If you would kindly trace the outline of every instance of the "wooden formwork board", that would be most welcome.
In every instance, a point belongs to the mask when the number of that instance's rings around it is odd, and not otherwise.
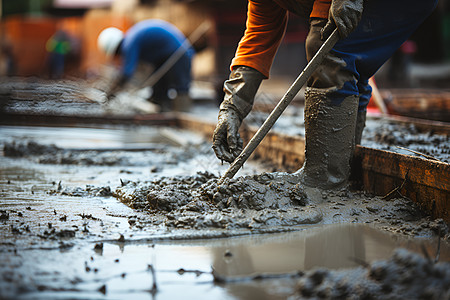
[[[304,161],[305,141],[303,137],[297,136],[291,136],[278,133],[268,133],[267,135],[253,153],[253,158],[265,160],[269,160],[276,165],[281,167],[285,170],[290,172],[298,170],[302,166]],[[242,134],[244,141],[250,140],[253,135],[255,135],[257,128],[251,128],[244,131]]]
[[[392,152],[364,147],[357,145],[352,165],[352,179],[361,184],[363,189],[386,198],[395,197],[406,197],[416,202],[423,210],[434,218],[443,218],[446,222],[450,222],[450,164]],[[285,171],[295,171],[303,165],[305,141],[300,135],[295,137],[274,133],[269,133],[257,148],[251,157],[271,162],[278,166]],[[178,126],[201,133],[210,138],[216,125],[186,116],[179,116],[178,121]],[[257,128],[248,128],[240,132],[245,142],[255,134]]]
[[[423,118],[425,115],[428,120],[442,121],[447,122],[450,118],[450,90],[422,89],[417,89],[389,89],[389,99],[386,103],[388,110],[391,115],[398,115],[413,118]]]
[[[305,143],[303,138],[298,136],[297,137],[274,133],[269,132],[251,156],[250,159],[258,159],[267,160],[273,163],[287,171],[292,171],[296,170],[302,166],[304,159],[304,155]],[[212,140],[212,137],[216,124],[198,119],[186,114],[179,114],[177,120],[178,126],[204,135],[208,139]],[[258,128],[252,127],[242,126],[240,133],[245,143],[255,134]]]
[[[450,223],[450,164],[418,157],[400,154],[381,150],[358,146],[355,151],[353,170],[353,177],[359,178],[362,182],[364,189],[378,195],[386,196],[388,198],[402,195],[412,200],[421,206],[421,208],[435,218],[440,217]]]

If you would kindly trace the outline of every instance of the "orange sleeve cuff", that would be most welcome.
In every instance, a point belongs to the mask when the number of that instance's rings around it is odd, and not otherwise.
[[[245,33],[238,46],[235,56],[232,61],[230,68],[240,65],[251,67],[259,71],[268,79],[270,70],[275,55],[283,37],[287,23],[288,17],[287,11],[279,6],[271,0],[256,0],[248,2],[247,27]]]
[[[326,19],[328,18],[329,10],[329,9],[331,5],[331,0],[315,0],[313,6],[313,8],[310,15],[311,18],[321,18]]]
[[[262,73],[268,79],[273,60],[284,35],[287,24],[288,16],[287,10],[278,5],[274,0],[250,0],[248,4],[246,31],[239,44],[231,64],[230,69],[240,65],[247,66],[255,69]],[[313,6],[310,17],[328,19],[328,12],[331,4],[331,0],[315,0]]]

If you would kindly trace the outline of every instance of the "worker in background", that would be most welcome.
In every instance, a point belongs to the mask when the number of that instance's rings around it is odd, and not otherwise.
[[[61,79],[64,73],[66,58],[72,50],[71,46],[71,42],[69,37],[67,33],[63,30],[57,30],[50,38],[46,43],[46,49],[49,55],[48,58],[48,62],[50,77],[52,79]]]
[[[188,110],[191,101],[188,94],[191,81],[191,62],[194,55],[194,50],[180,30],[177,29],[174,25],[162,20],[147,20],[136,23],[126,33],[114,27],[110,27],[103,30],[98,37],[98,46],[107,56],[111,57],[117,55],[121,58],[122,62],[119,76],[112,85],[107,94],[108,99],[119,91],[124,85],[134,74],[140,61],[144,61],[150,64],[157,69],[163,65],[180,46],[184,48],[183,55],[176,62],[171,69],[166,72],[158,82],[151,87],[153,92],[151,97],[151,101],[159,105],[162,111],[167,111],[171,109],[180,110]],[[173,95],[173,91],[176,91],[176,95]]]
[[[217,125],[213,135],[213,149],[219,159],[232,162],[242,150],[242,140],[239,135],[238,130],[242,121],[252,109],[254,97],[263,79],[269,78],[270,69],[274,56],[283,37],[288,19],[288,11],[310,19],[310,27],[306,42],[307,59],[310,60],[328,36],[337,27],[340,39],[308,81],[305,93],[305,132],[306,144],[304,165],[297,173],[304,186],[328,190],[346,187],[350,171],[350,164],[355,144],[360,142],[365,122],[367,105],[371,95],[371,89],[367,81],[416,29],[433,10],[437,4],[437,0],[308,0],[291,1],[287,0],[249,0],[247,18],[247,26],[230,66],[231,72],[229,78],[224,84],[225,97],[220,107]]]
[[[16,71],[16,64],[14,56],[12,44],[8,41],[5,39],[1,40],[0,41],[0,76],[14,76]]]

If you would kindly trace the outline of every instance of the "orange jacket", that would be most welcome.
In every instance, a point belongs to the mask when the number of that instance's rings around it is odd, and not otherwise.
[[[238,46],[235,56],[232,61],[231,66],[231,70],[235,66],[242,65],[254,68],[268,78],[270,70],[274,57],[284,35],[288,18],[288,10],[301,16],[308,16],[316,18],[328,18],[328,11],[331,4],[331,0],[249,0],[247,16],[246,31]]]

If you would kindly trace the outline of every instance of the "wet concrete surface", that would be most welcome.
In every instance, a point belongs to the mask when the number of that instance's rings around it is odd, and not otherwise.
[[[385,262],[386,268],[395,264],[388,260],[412,259],[422,271],[424,265],[439,276],[432,279],[437,295],[448,295],[448,262],[450,258],[448,227],[442,220],[432,220],[422,215],[407,198],[386,200],[356,191],[345,191],[327,194],[297,190],[295,177],[284,173],[264,173],[264,166],[249,163],[221,189],[217,189],[216,180],[228,168],[217,161],[209,144],[194,134],[181,131],[174,135],[171,128],[116,127],[98,128],[47,128],[1,126],[1,144],[7,145],[0,157],[0,179],[1,203],[0,232],[1,236],[0,295],[2,299],[178,299],[256,299],[277,299],[314,297],[318,294],[343,292],[335,287],[355,276],[370,281],[368,293],[380,298],[383,281],[371,279],[368,275],[378,261]],[[434,259],[440,237],[439,264],[428,263],[424,253]],[[182,145],[172,138],[180,134],[193,142]],[[399,246],[418,254],[404,253],[391,256]],[[319,267],[321,282],[311,285],[310,281],[317,277]],[[408,295],[397,289],[390,289],[395,293]],[[348,292],[352,291],[353,285],[347,282]],[[426,273],[418,272],[419,276],[430,278]],[[124,145],[134,145],[128,151]]]
[[[355,295],[361,299],[412,298],[449,299],[449,234],[446,222],[426,217],[408,198],[384,199],[360,191],[346,190],[330,193],[301,189],[293,175],[285,173],[265,173],[266,165],[248,162],[233,179],[218,188],[217,180],[229,166],[220,164],[213,154],[210,143],[193,133],[169,128],[134,126],[108,126],[101,128],[77,128],[0,126],[0,142],[4,147],[0,162],[0,253],[0,299],[177,299],[268,299],[337,298]],[[72,93],[61,84],[61,93],[55,96],[49,86],[42,88],[42,84],[27,83],[23,88],[26,92],[15,91],[13,102],[2,102],[4,111],[64,114],[82,113],[112,113],[103,104],[99,92],[89,90],[90,95],[79,94],[80,85],[73,83]],[[415,147],[448,163],[449,137],[419,132],[407,125],[404,130],[378,119],[371,119],[363,136],[363,144],[400,150],[394,146]],[[302,135],[302,108],[291,107],[273,130]],[[192,114],[216,121],[217,107],[194,108]],[[247,121],[256,126],[265,119],[265,115],[254,112]],[[11,100],[11,89],[3,89],[0,94]],[[402,246],[412,252],[394,252]],[[123,110],[116,111],[132,114],[136,112]],[[439,263],[433,263],[437,252]],[[68,100],[63,105],[59,98]],[[414,279],[403,275],[414,274]],[[32,94],[37,89],[43,93]]]

